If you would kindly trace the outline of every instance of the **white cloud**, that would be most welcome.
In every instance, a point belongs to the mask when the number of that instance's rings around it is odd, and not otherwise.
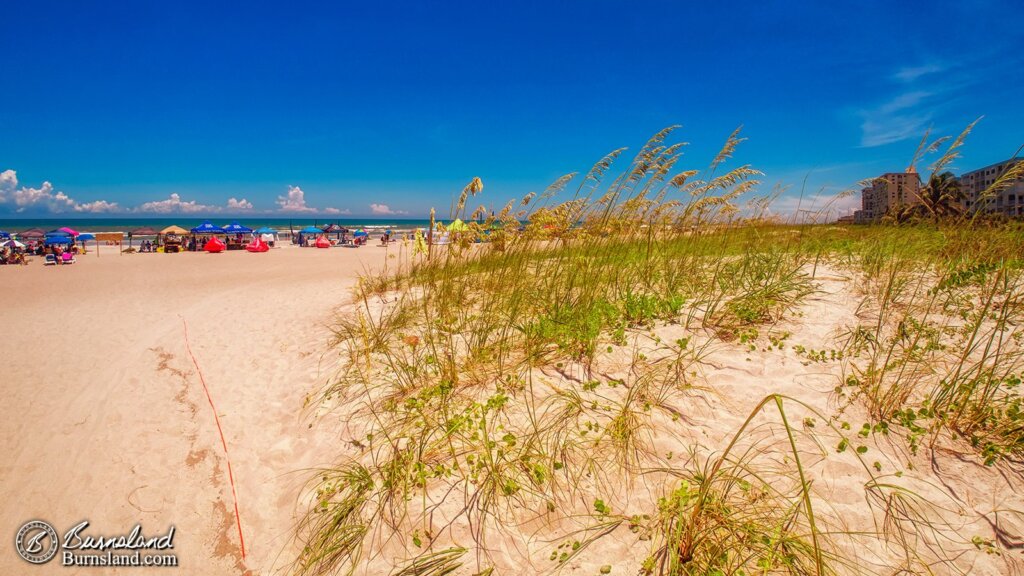
[[[44,181],[41,186],[37,188],[25,186],[18,188],[19,183],[16,171],[8,169],[0,172],[0,204],[7,204],[12,203],[16,213],[22,213],[28,211],[44,211],[50,213],[79,212],[94,213],[115,211],[119,209],[117,203],[100,200],[81,204],[61,191],[56,191],[50,181]]]
[[[852,215],[854,211],[861,208],[861,197],[859,192],[844,191],[837,194],[827,193],[808,194],[801,198],[799,194],[784,194],[773,200],[766,210],[766,214],[790,219],[795,222],[827,222],[841,216]]]
[[[190,201],[183,201],[178,193],[172,193],[166,200],[146,202],[135,208],[135,212],[147,212],[164,214],[169,213],[185,213],[216,212],[220,209],[215,206],[200,204],[194,200]]]
[[[45,208],[48,212],[59,213],[74,209],[77,203],[64,193],[59,191],[55,192],[53,186],[50,182],[44,181],[40,188],[23,187],[14,191],[12,197],[18,213],[34,208]]]
[[[351,214],[347,208],[343,210],[333,207],[328,207],[321,209],[308,205],[305,198],[305,192],[298,186],[288,186],[288,193],[284,196],[278,196],[276,202],[278,206],[278,212],[289,213],[312,213],[321,212],[334,215],[341,214]]]
[[[230,197],[224,205],[203,204],[195,200],[184,200],[179,193],[172,193],[164,199],[145,202],[133,208],[124,208],[118,203],[101,199],[88,202],[79,202],[58,190],[48,181],[36,188],[20,185],[15,169],[0,170],[0,211],[6,207],[18,213],[36,211],[56,214],[70,212],[89,214],[124,212],[165,214],[238,213],[254,211],[254,204],[245,198]],[[322,211],[306,204],[304,191],[296,186],[289,186],[287,195],[278,197],[276,202],[280,212],[314,213]],[[327,207],[321,212],[332,215],[350,214],[350,210]]]
[[[893,79],[900,82],[907,83],[911,83],[924,76],[943,72],[946,68],[936,63],[923,64],[925,65],[904,67],[893,74]]]
[[[17,186],[18,182],[16,173],[14,170],[8,169],[0,173],[0,203],[6,202],[7,197],[7,193],[13,191]]]
[[[253,209],[253,204],[244,198],[238,200],[233,197],[228,199],[227,206],[227,211],[249,211]]]
[[[379,215],[404,215],[409,212],[399,210],[395,210],[391,209],[388,205],[384,204],[371,203],[370,207],[372,214]]]
[[[117,212],[121,210],[117,202],[110,202],[103,200],[98,200],[92,202],[79,204],[74,207],[75,211],[79,212],[94,213],[102,213]]]
[[[862,131],[861,146],[866,147],[874,147],[892,143],[920,136],[932,118],[931,112],[919,110],[923,103],[934,94],[924,91],[912,91],[898,95],[874,109],[862,111]]]
[[[184,201],[178,193],[172,193],[167,199],[143,203],[135,208],[133,212],[143,212],[163,214],[176,213],[186,214],[236,212],[252,210],[253,204],[245,199],[229,198],[225,206],[221,206],[202,204],[194,200]]]
[[[304,192],[299,186],[289,186],[287,196],[278,196],[276,202],[281,212],[316,212],[316,209],[306,205],[306,201],[304,196]]]

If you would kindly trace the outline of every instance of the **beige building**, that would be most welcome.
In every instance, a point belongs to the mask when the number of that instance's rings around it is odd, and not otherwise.
[[[969,211],[984,210],[988,212],[1001,213],[1011,217],[1024,216],[1024,178],[1018,178],[998,192],[986,197],[985,193],[999,178],[1004,172],[1016,163],[1024,160],[1018,157],[963,174],[959,179],[962,193],[964,197],[964,207]]]
[[[871,186],[862,189],[862,208],[854,213],[854,220],[858,223],[866,223],[880,219],[892,208],[899,206],[919,204],[921,200],[920,195],[922,184],[919,174],[911,167],[905,172],[899,172],[885,173],[874,180]]]
[[[875,219],[874,210],[874,202],[873,187],[867,187],[862,189],[861,194],[861,201],[862,205],[861,209],[854,212],[854,222],[858,224],[866,224],[871,222]]]

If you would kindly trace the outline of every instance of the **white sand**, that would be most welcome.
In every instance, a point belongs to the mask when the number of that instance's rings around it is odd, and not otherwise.
[[[72,267],[0,267],[0,283],[9,299],[0,311],[0,325],[11,343],[3,357],[4,410],[0,430],[5,458],[0,465],[0,488],[4,495],[0,529],[10,541],[23,522],[37,517],[52,522],[60,532],[86,518],[101,535],[126,532],[138,521],[148,533],[163,533],[171,523],[178,527],[174,547],[187,574],[280,573],[295,556],[289,542],[295,518],[305,510],[295,502],[311,467],[330,464],[353,449],[340,438],[346,427],[331,419],[355,413],[344,409],[311,427],[302,410],[304,398],[335,371],[338,359],[328,346],[330,317],[348,300],[348,290],[361,268],[385,263],[385,249],[371,246],[358,249],[278,249],[267,254],[91,255]],[[649,442],[658,453],[681,453],[696,440],[706,455],[722,449],[759,400],[773,392],[795,397],[827,415],[835,414],[839,362],[810,363],[793,351],[794,345],[834,349],[839,330],[857,323],[851,283],[832,271],[818,277],[820,291],[801,306],[802,315],[775,329],[792,332],[782,350],[765,351],[764,328],[756,351],[738,355],[734,346],[715,344],[702,371],[710,390],[688,398],[680,406],[687,422],[656,425]],[[954,529],[939,544],[961,569],[982,575],[1020,570],[1019,550],[993,556],[971,544],[971,537],[997,538],[989,523],[997,509],[1024,509],[1017,476],[981,465],[976,455],[940,450],[933,461],[906,453],[900,440],[874,436],[859,443],[871,447],[866,459],[881,462],[883,476],[901,472],[899,482],[945,510],[940,519]],[[822,449],[806,458],[823,518],[868,531],[878,526],[864,502],[866,475],[852,452],[834,453],[839,437],[818,420]],[[633,573],[650,550],[623,528],[588,555],[563,568],[589,574],[612,559],[618,573]],[[187,321],[191,345],[215,401],[230,453],[247,555],[242,561],[225,456],[211,409],[185,345],[182,320]],[[540,544],[519,550],[511,544],[495,555],[526,573],[550,571]],[[0,545],[0,573],[72,573],[52,562],[42,570],[26,565],[8,544]],[[899,558],[868,537],[859,556],[870,571],[874,561],[894,567]],[[835,421],[850,421],[853,437],[867,415],[855,404]],[[1009,535],[1020,533],[1015,516],[997,518]],[[810,414],[789,402],[790,420],[796,424]],[[676,327],[657,330],[665,340],[681,336]],[[935,565],[935,573],[954,573],[951,565]],[[924,539],[919,544],[922,557],[931,558]],[[119,571],[91,568],[90,575]],[[618,501],[629,505],[628,489]]]
[[[309,476],[302,469],[327,463],[337,454],[331,426],[312,427],[301,412],[304,398],[329,372],[320,368],[330,335],[326,325],[361,270],[385,263],[385,254],[399,255],[400,243],[386,249],[373,245],[355,249],[278,248],[262,255],[243,252],[120,255],[112,248],[80,257],[76,265],[45,268],[38,257],[27,267],[0,266],[0,283],[6,297],[0,312],[0,327],[9,340],[2,355],[3,417],[0,421],[0,493],[4,494],[0,525],[0,573],[74,573],[54,560],[42,568],[28,565],[14,552],[13,539],[21,524],[35,518],[50,521],[60,533],[87,518],[95,535],[124,534],[140,522],[146,534],[164,534],[170,525],[178,527],[174,542],[181,566],[193,574],[269,573],[295,556],[284,551],[290,537],[297,493]],[[185,345],[183,319],[187,322],[191,344],[218,410],[233,467],[247,558],[242,562],[225,457],[211,409]],[[116,573],[113,569],[89,568],[89,574]]]

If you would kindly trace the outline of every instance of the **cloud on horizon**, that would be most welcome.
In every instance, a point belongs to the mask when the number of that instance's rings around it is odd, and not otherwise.
[[[253,204],[244,198],[237,200],[233,197],[230,197],[227,203],[227,210],[231,211],[242,212],[252,211],[253,207]]]
[[[340,209],[333,207],[327,207],[322,209],[318,209],[307,204],[305,197],[305,192],[298,186],[293,186],[289,185],[287,195],[283,196],[278,196],[276,202],[278,206],[278,211],[282,213],[315,213],[322,212],[328,214],[345,214],[349,211]]]
[[[861,195],[852,190],[847,190],[839,193],[817,193],[805,195],[801,198],[799,194],[785,193],[774,199],[765,210],[765,215],[780,217],[793,222],[827,222],[842,216],[852,215],[854,211],[861,208]]]
[[[8,169],[0,173],[0,205],[13,204],[15,213],[23,213],[27,211],[40,209],[56,214],[69,212],[90,213],[104,213],[116,211],[120,208],[116,202],[99,201],[80,203],[61,191],[57,191],[49,181],[44,181],[39,188],[24,186],[18,187],[19,182],[16,171]]]
[[[255,211],[254,203],[244,198],[230,197],[224,205],[205,204],[195,200],[184,200],[179,193],[171,193],[167,198],[145,202],[135,207],[122,207],[119,203],[101,199],[88,202],[79,202],[58,190],[47,180],[38,187],[20,186],[16,170],[7,169],[0,172],[0,213],[5,207],[17,214],[39,212],[50,214],[59,214],[75,212],[86,214],[116,213],[161,214],[227,214],[250,213]],[[304,190],[297,186],[289,186],[287,196],[277,196],[277,210],[265,210],[264,213],[298,213],[338,215],[351,215],[351,210],[332,207],[320,209],[309,206],[306,202]]]
[[[395,210],[384,204],[373,203],[369,205],[373,215],[406,215],[409,213],[407,211],[399,210]]]
[[[211,205],[201,204],[194,200],[188,201],[183,201],[178,193],[172,193],[168,198],[163,200],[146,202],[133,209],[134,212],[165,214],[173,213],[190,214],[219,211],[219,208]]]

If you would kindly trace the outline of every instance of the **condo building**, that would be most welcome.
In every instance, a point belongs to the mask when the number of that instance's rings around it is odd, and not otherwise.
[[[864,224],[872,222],[875,218],[874,211],[873,187],[866,187],[861,190],[861,209],[855,211],[853,215],[855,224]]]
[[[862,208],[854,213],[854,222],[859,223],[866,223],[879,219],[894,207],[899,206],[919,204],[921,200],[920,195],[922,184],[919,174],[912,167],[904,172],[897,172],[885,173],[874,180],[871,186],[862,189]]]
[[[997,191],[991,190],[993,186],[1006,171],[1019,162],[1024,162],[1024,158],[1017,157],[965,173],[958,178],[964,209],[969,212],[981,211],[1013,217],[1024,217],[1024,176],[1015,179]],[[887,173],[875,179],[872,185],[861,190],[861,209],[854,212],[854,222],[860,224],[877,221],[893,207],[921,203],[920,194],[923,184],[918,174],[912,168],[903,173]]]
[[[1001,190],[986,196],[986,191],[1012,166],[1018,162],[1024,161],[1024,158],[1017,157],[1009,160],[997,163],[963,174],[959,179],[964,206],[970,212],[981,210],[992,213],[1000,213],[1010,217],[1024,216],[1024,178],[1018,178],[1014,180]]]

